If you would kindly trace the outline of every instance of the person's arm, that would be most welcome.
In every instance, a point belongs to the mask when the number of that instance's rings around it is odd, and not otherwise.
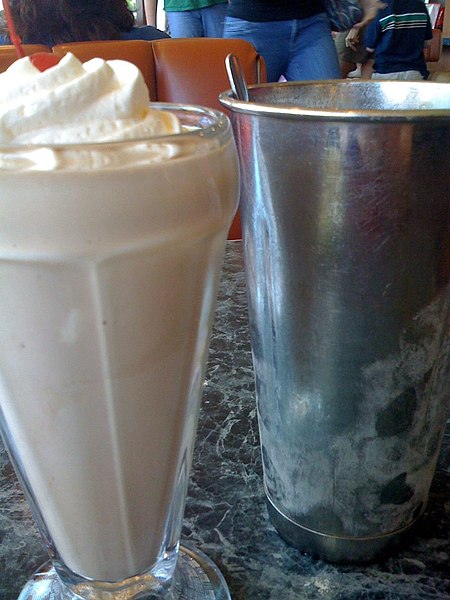
[[[361,34],[361,30],[374,20],[380,10],[386,7],[386,4],[379,0],[360,0],[360,3],[363,10],[363,20],[355,24],[349,32],[345,39],[346,46],[356,51],[358,42]]]
[[[388,5],[380,0],[360,0],[361,7],[362,7],[364,16],[362,21],[354,26],[360,29],[366,26],[374,20],[378,13],[380,11]]]
[[[156,27],[156,16],[157,4],[157,0],[143,0],[146,22],[149,25]]]
[[[380,24],[379,19],[371,22],[368,26],[365,32],[365,38],[366,50],[370,53],[374,53],[381,39],[382,33]]]

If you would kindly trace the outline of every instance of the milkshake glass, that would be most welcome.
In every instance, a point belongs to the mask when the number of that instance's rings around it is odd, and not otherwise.
[[[71,145],[0,146],[0,422],[2,434],[53,562],[50,570],[42,570],[25,588],[20,598],[96,599],[230,598],[222,577],[207,558],[188,549],[179,551],[179,540],[214,306],[227,232],[236,209],[238,180],[236,154],[228,119],[221,113],[197,107],[158,105],[159,109],[177,114],[183,128],[180,134],[125,141]]]

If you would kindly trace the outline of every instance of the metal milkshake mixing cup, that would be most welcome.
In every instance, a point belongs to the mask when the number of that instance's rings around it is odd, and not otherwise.
[[[230,109],[241,162],[242,183],[241,204],[249,312],[266,496],[270,517],[282,537],[300,549],[333,561],[371,561],[400,541],[425,510],[446,420],[450,387],[450,286],[449,188],[450,178],[450,93],[447,84],[419,82],[330,81],[258,85],[249,88],[249,101],[236,100],[230,91],[221,95],[221,102]]]

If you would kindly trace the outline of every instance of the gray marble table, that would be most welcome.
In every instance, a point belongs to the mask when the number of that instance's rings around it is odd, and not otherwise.
[[[284,543],[268,521],[263,492],[246,301],[241,242],[229,242],[225,262],[213,335],[183,531],[183,540],[207,553],[217,564],[227,580],[233,600],[450,600],[449,545],[449,516],[450,510],[448,476],[450,430],[445,438],[427,509],[409,545],[396,555],[370,566],[335,566],[302,554]],[[24,582],[47,557],[6,454],[0,443],[0,600],[15,600]]]

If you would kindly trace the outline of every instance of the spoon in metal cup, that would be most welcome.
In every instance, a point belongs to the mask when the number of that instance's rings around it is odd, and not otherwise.
[[[247,85],[240,62],[236,56],[231,53],[225,57],[225,64],[232,91],[235,97],[240,100],[249,101],[249,93]]]

